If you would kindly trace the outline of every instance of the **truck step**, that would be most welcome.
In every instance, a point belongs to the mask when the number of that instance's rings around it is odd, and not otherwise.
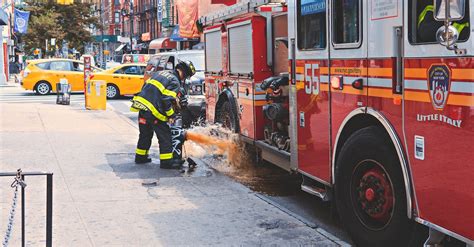
[[[306,192],[310,194],[314,195],[320,198],[324,201],[330,201],[330,193],[326,185],[320,184],[316,181],[304,175],[303,176],[303,181],[301,185],[301,189]]]

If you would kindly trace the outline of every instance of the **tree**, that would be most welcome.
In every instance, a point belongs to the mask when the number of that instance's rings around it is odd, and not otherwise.
[[[55,38],[60,49],[64,40],[68,42],[68,46],[71,48],[73,47],[83,53],[85,43],[92,41],[92,36],[90,32],[90,28],[100,28],[99,17],[93,16],[92,3],[81,3],[77,2],[71,5],[62,5],[55,2],[47,1],[41,1],[27,0],[27,6],[25,10],[30,11],[30,20],[27,33],[21,38],[25,43],[25,51],[28,52],[36,48],[45,48],[45,40]]]

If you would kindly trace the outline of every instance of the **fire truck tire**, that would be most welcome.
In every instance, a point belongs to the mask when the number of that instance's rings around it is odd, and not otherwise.
[[[234,132],[238,131],[237,130],[237,115],[230,102],[229,101],[225,101],[225,103],[224,101],[219,109],[218,109],[216,117],[216,122],[222,124],[222,126],[231,130]]]
[[[409,246],[413,239],[415,222],[407,218],[407,207],[405,187],[398,157],[386,134],[379,128],[375,126],[370,126],[357,131],[351,136],[343,146],[337,159],[336,170],[335,200],[339,215],[343,224],[358,246]]]

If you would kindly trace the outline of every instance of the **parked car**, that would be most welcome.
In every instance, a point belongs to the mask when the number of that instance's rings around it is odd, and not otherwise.
[[[62,59],[39,59],[37,60],[29,60],[27,65],[23,72],[21,79],[21,85],[26,90],[32,90],[39,95],[45,95],[56,91],[56,84],[63,78],[65,78],[71,86],[71,91],[84,91],[84,71],[83,73],[84,65],[80,60]],[[99,68],[92,66],[93,73],[103,71]]]
[[[106,95],[108,99],[118,98],[122,95],[131,95],[139,92],[141,88],[144,83],[144,76],[146,64],[131,63],[127,64],[122,64],[110,69],[94,74],[94,80],[102,80],[106,81],[107,85],[106,89],[107,91]]]
[[[206,106],[204,94],[204,50],[185,50],[183,51],[175,51],[159,53],[150,58],[147,71],[153,67],[156,71],[167,69],[174,69],[174,66],[178,63],[179,59],[183,61],[187,60],[192,62],[196,69],[196,74],[185,82],[185,88],[189,97],[187,110],[182,112],[183,118],[183,124],[186,128],[194,122],[205,119],[205,112]]]
[[[111,60],[106,62],[106,68],[104,69],[110,69],[120,65],[122,63],[116,62],[113,60]]]

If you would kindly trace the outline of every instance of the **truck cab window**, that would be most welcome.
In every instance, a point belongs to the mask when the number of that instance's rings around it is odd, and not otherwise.
[[[298,45],[298,49],[303,50],[309,50],[322,49],[326,47],[326,0],[299,0],[297,3],[297,21],[298,25],[297,32]]]
[[[332,16],[333,24],[333,31],[334,29],[333,40],[334,44],[349,44],[360,43],[361,23],[360,19],[361,19],[360,13],[361,5],[361,0],[333,0],[333,18]]]
[[[409,14],[409,36],[410,42],[416,44],[437,43],[436,36],[437,30],[444,25],[443,21],[438,21],[434,19],[434,9],[433,0],[411,0],[408,5],[411,6]],[[468,41],[470,33],[469,6],[469,1],[466,1],[465,17],[461,20],[452,22],[451,25],[457,29],[459,33],[459,38],[458,42],[463,42]]]

